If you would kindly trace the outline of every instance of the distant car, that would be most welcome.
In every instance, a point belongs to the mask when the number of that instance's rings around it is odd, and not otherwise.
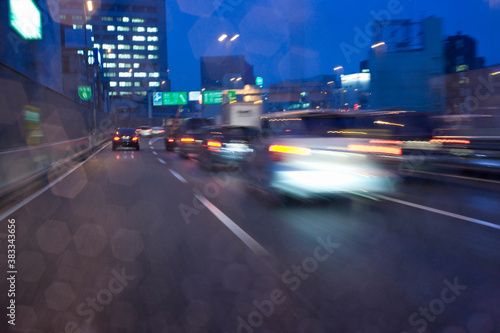
[[[198,158],[200,167],[208,170],[212,170],[218,167],[238,166],[250,159],[254,151],[251,144],[260,132],[260,128],[225,125],[208,127],[202,145],[199,146]]]
[[[205,127],[212,125],[212,120],[207,118],[187,118],[183,123],[178,134],[178,138],[176,144],[179,157],[186,159],[190,157],[194,157],[196,158],[199,152],[199,146],[202,142],[203,136],[206,131]]]
[[[153,132],[151,127],[149,126],[138,126],[136,130],[138,134],[139,135],[143,137],[148,137],[153,135]]]
[[[116,150],[119,147],[135,148],[136,150],[140,150],[140,144],[138,134],[136,133],[136,129],[132,128],[118,128],[113,136],[112,145],[112,150]]]
[[[159,126],[155,127],[152,127],[151,129],[153,137],[154,136],[160,136],[164,134],[165,132],[164,128]]]

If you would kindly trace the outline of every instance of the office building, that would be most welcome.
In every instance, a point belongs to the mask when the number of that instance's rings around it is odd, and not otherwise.
[[[476,58],[476,41],[471,36],[463,35],[459,32],[457,35],[448,37],[445,41],[445,60],[446,62],[445,73],[449,74],[452,73],[480,68],[484,66],[484,58]]]
[[[139,2],[132,0],[100,0],[92,1],[92,9],[86,8],[87,1],[79,0],[60,0],[60,17],[63,37],[66,44],[74,40],[75,30],[81,31],[79,47],[98,50],[98,53],[89,50],[89,64],[101,60],[103,81],[109,86],[108,94],[116,100],[130,100],[130,112],[144,114],[147,109],[147,94],[154,91],[170,91],[170,82],[168,75],[166,25],[166,14],[165,1],[159,0],[143,0]],[[85,25],[86,31],[82,30]]]
[[[429,17],[417,23],[409,20],[393,20],[389,24],[381,22],[377,28],[381,32],[375,36],[369,57],[369,63],[371,78],[371,93],[370,100],[371,108],[379,109],[394,108],[394,107],[417,111],[429,111],[439,113],[444,112],[445,92],[445,83],[443,79],[444,69],[444,56],[442,38],[442,23],[440,18]]]
[[[246,85],[255,85],[255,78],[253,72],[253,67],[246,61],[244,56],[240,55],[238,56],[223,56],[201,57],[200,61],[201,65],[201,88],[207,90],[241,89]]]

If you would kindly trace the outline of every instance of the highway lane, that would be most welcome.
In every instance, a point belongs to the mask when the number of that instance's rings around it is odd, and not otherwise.
[[[430,211],[385,200],[350,197],[327,202],[287,207],[271,207],[261,194],[248,191],[238,173],[209,173],[198,168],[195,161],[180,160],[175,154],[165,152],[162,141],[143,140],[141,152],[104,150],[48,191],[14,214],[17,223],[18,275],[18,331],[49,331],[138,332],[417,332],[474,331],[469,328],[483,326],[485,332],[497,332],[500,307],[499,230]],[[412,180],[404,182],[392,198],[498,224],[494,208],[499,191],[478,187]]]

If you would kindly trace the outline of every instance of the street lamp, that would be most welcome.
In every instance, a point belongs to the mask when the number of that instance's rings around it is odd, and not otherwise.
[[[83,5],[84,13],[84,24],[83,24],[85,44],[85,49],[84,54],[85,52],[86,72],[86,79],[87,83],[91,88],[89,77],[89,51],[87,39],[87,8],[90,13],[93,9],[93,5],[92,1],[88,1]],[[93,131],[95,132],[97,127],[96,122],[96,118],[95,93],[96,92],[92,93],[93,97]]]
[[[385,45],[385,42],[379,42],[377,43],[372,45],[371,48],[374,49],[379,47]]]

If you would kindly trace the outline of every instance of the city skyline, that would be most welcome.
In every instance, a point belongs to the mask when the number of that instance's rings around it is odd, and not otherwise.
[[[275,0],[270,3],[257,1],[250,4],[239,1],[221,2],[218,7],[200,1],[190,2],[189,6],[185,0],[167,0],[167,29],[170,78],[172,82],[172,90],[198,90],[200,86],[199,64],[201,56],[243,55],[254,68],[254,75],[264,77],[264,86],[286,80],[333,74],[335,66],[342,66],[345,74],[359,71],[359,63],[367,58],[372,40],[366,32],[367,25],[377,19],[388,20],[408,19],[416,21],[432,15],[443,18],[443,40],[460,32],[477,40],[477,55],[485,58],[487,66],[500,63],[500,44],[495,33],[500,27],[500,9],[496,1],[477,1],[458,5],[449,0],[436,4],[429,1],[362,1],[338,4],[300,0],[289,1]],[[218,37],[222,34],[241,34],[234,42],[218,42]]]

